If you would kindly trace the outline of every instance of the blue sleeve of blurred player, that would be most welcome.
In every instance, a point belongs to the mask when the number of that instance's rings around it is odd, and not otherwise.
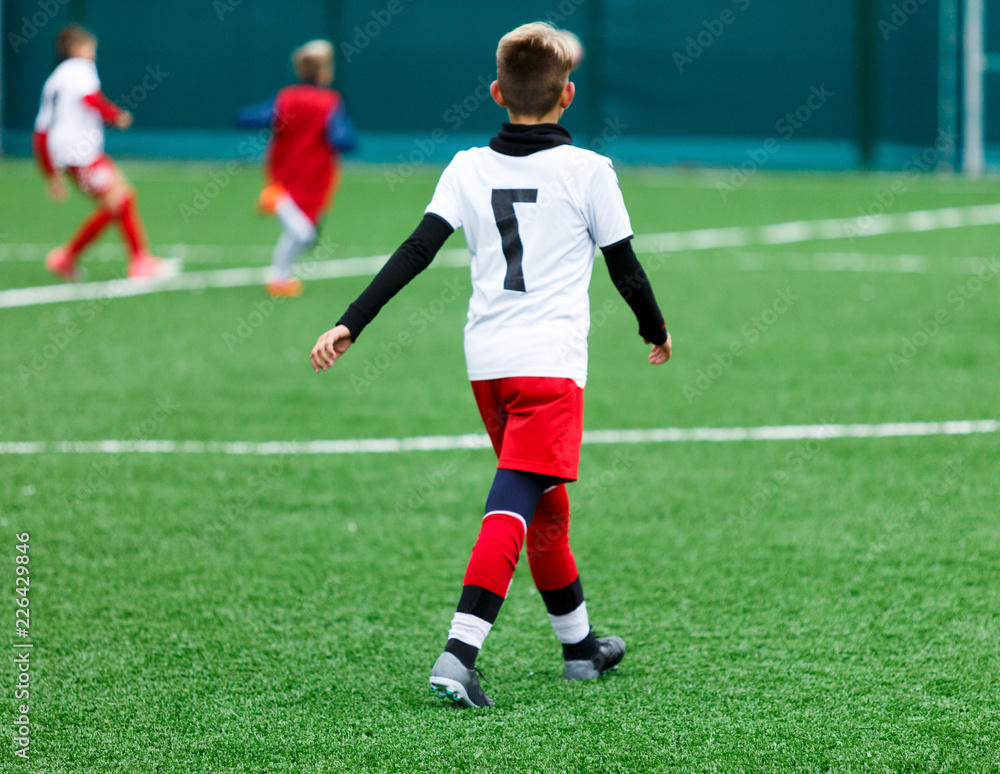
[[[331,114],[327,122],[326,133],[327,139],[331,147],[341,152],[350,152],[356,148],[356,136],[354,126],[342,102]]]
[[[251,128],[265,128],[270,127],[274,116],[274,98],[265,102],[254,105],[247,106],[240,109],[237,114],[237,124],[242,127]]]

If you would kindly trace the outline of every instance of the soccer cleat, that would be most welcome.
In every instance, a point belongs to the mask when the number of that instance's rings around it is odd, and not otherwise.
[[[263,189],[258,198],[257,205],[258,211],[263,214],[273,215],[276,211],[278,205],[281,199],[287,195],[285,189],[279,184],[270,184]]]
[[[64,248],[60,247],[52,250],[48,253],[45,262],[46,267],[53,273],[62,279],[69,281],[74,281],[78,279],[79,273],[75,261],[71,259],[67,251]]]
[[[435,662],[430,679],[431,690],[442,698],[451,700],[456,704],[469,708],[480,708],[484,706],[492,706],[496,703],[485,694],[479,683],[478,670],[466,668],[454,654],[445,651]]]
[[[565,662],[564,675],[565,680],[579,680],[594,679],[617,667],[625,655],[626,646],[623,638],[612,636],[598,640],[598,651],[591,659],[571,660]]]
[[[286,298],[297,297],[301,295],[303,291],[303,283],[297,279],[279,279],[270,281],[265,285],[265,289],[270,296],[274,298]]]
[[[163,279],[175,276],[180,273],[180,259],[166,259],[156,258],[148,254],[144,254],[137,257],[130,262],[128,268],[128,278],[135,280]]]

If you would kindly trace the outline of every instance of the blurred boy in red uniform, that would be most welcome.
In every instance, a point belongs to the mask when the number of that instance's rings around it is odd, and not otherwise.
[[[145,230],[138,212],[135,193],[122,172],[104,152],[104,122],[126,130],[132,123],[132,114],[118,107],[102,93],[95,63],[97,48],[97,37],[79,25],[71,24],[61,30],[56,39],[56,48],[60,63],[46,81],[34,129],[33,148],[40,167],[48,179],[50,195],[55,201],[64,201],[68,195],[62,171],[68,172],[80,190],[98,203],[98,209],[83,223],[68,244],[50,251],[45,265],[59,277],[69,280],[77,279],[77,264],[81,253],[113,220],[118,223],[129,254],[128,276],[133,279],[159,277],[176,273],[178,262],[161,260],[150,256]]]
[[[339,153],[354,148],[354,129],[339,93],[329,87],[334,77],[334,48],[327,40],[314,40],[293,51],[292,62],[299,83],[282,89],[272,102],[243,110],[238,118],[242,126],[272,126],[272,137],[267,151],[266,168],[267,184],[257,203],[263,212],[277,215],[284,229],[275,247],[266,289],[274,297],[299,296],[302,291],[302,283],[292,276],[292,269],[298,257],[316,241],[318,221],[331,203],[339,183]]]

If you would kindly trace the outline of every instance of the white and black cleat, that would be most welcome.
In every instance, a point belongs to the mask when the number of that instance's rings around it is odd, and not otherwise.
[[[622,660],[625,654],[626,646],[623,638],[612,636],[598,640],[598,651],[591,659],[569,660],[565,662],[564,675],[565,680],[581,680],[594,679],[615,668]]]
[[[466,668],[455,655],[445,651],[435,662],[430,679],[431,690],[442,698],[450,700],[458,705],[469,708],[478,708],[495,705],[494,701],[486,695],[479,683],[478,670]]]

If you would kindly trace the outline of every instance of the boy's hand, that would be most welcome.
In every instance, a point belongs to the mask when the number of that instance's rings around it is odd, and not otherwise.
[[[672,340],[668,331],[666,342],[661,345],[653,345],[649,357],[649,363],[652,365],[658,365],[666,362],[671,358]]]
[[[65,180],[61,174],[57,173],[49,177],[48,186],[48,192],[49,196],[53,201],[60,202],[65,201],[68,195],[68,191]]]
[[[133,116],[129,111],[125,110],[116,116],[112,124],[119,129],[124,130],[128,129],[133,124]]]
[[[310,357],[314,370],[318,373],[326,370],[341,356],[346,352],[353,342],[351,333],[345,325],[337,325],[336,327],[321,335],[313,349]]]

